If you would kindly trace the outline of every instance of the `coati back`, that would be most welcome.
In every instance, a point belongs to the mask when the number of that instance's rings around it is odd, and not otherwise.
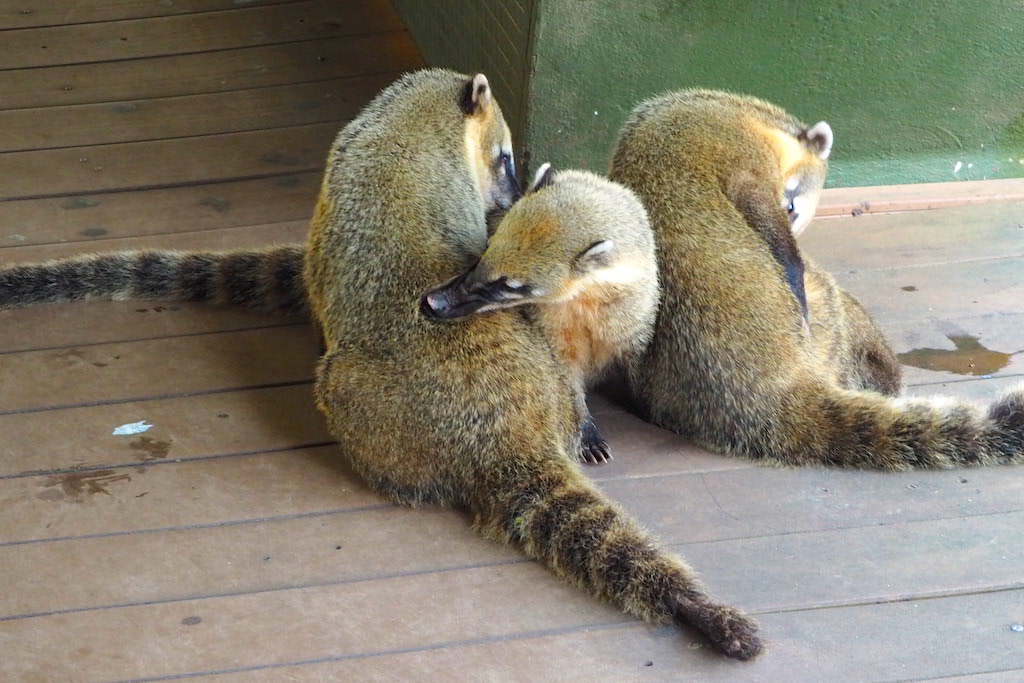
[[[305,271],[311,311],[323,330],[327,351],[316,371],[315,398],[342,450],[372,486],[397,502],[461,505],[470,508],[482,533],[516,545],[569,581],[645,619],[691,625],[704,632],[723,653],[746,660],[761,651],[755,625],[746,616],[707,597],[683,561],[665,552],[583,475],[573,457],[580,446],[572,381],[539,327],[514,310],[450,321],[429,320],[420,313],[422,292],[462,272],[485,251],[487,211],[509,205],[516,195],[508,129],[483,75],[470,78],[440,69],[408,74],[380,94],[338,137],[331,152],[311,231]]]
[[[808,127],[777,106],[756,98],[712,90],[688,90],[671,95],[677,104],[672,122],[681,128],[678,144],[684,146],[679,151],[688,155],[688,164],[679,172],[687,174],[695,187],[717,187],[755,232],[761,236],[783,275],[805,320],[809,314],[805,281],[805,264],[795,239],[814,215],[827,171],[827,162],[833,142],[832,129],[823,121]],[[644,104],[633,113],[633,119],[644,117]]]
[[[721,180],[745,150],[733,147],[750,123],[737,118],[730,123],[706,108],[707,101],[722,101],[733,96],[702,91],[684,91],[651,99],[639,105],[625,123],[611,165],[611,178],[635,190],[646,206],[657,241],[663,298],[654,337],[644,356],[628,370],[631,387],[652,421],[690,437],[709,449],[772,462],[896,470],[1024,462],[1024,391],[1015,390],[985,409],[954,399],[896,399],[902,385],[899,364],[871,317],[825,273],[807,261],[807,300],[811,314],[810,335],[805,335],[790,292],[782,283],[774,260]],[[753,121],[764,118],[764,104],[748,98],[732,98],[737,107],[750,109]]]
[[[586,405],[585,390],[613,364],[633,359],[648,345],[653,332],[659,294],[654,240],[643,205],[627,188],[585,171],[554,172],[545,163],[524,196],[500,221],[481,259],[467,271],[423,296],[423,312],[433,318],[450,319],[528,305],[530,318],[538,323],[574,379],[582,436],[581,461],[595,463],[604,462],[612,457]]]

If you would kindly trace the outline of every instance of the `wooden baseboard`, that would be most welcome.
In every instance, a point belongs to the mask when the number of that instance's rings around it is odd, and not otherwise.
[[[1024,178],[1008,179],[857,187],[828,189],[824,191],[816,213],[818,217],[857,215],[864,213],[878,213],[926,210],[992,202],[1020,200],[1024,199]]]

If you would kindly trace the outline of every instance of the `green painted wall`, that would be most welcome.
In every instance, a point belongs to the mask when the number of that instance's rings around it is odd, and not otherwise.
[[[515,140],[520,143],[525,139],[526,109],[529,58],[535,5],[538,0],[394,0],[394,5],[406,24],[428,65],[448,67],[466,73],[482,72],[487,75],[510,126]]]
[[[829,184],[843,186],[1024,176],[1024,57],[1024,2],[1017,0],[709,0],[537,0],[526,144],[534,165],[543,161],[604,171],[617,130],[634,103],[651,94],[670,89],[699,86],[738,90],[773,100],[809,122],[828,119],[837,133]]]

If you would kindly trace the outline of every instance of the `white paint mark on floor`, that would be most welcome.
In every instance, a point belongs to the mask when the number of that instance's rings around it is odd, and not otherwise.
[[[149,424],[148,425],[145,420],[137,422],[125,424],[115,428],[112,433],[112,435],[132,435],[145,432],[152,428],[155,425]]]

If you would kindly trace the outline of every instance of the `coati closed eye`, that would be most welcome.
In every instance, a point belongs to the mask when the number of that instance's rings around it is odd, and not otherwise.
[[[654,241],[644,208],[637,197],[623,186],[583,170],[555,172],[545,163],[524,196],[499,223],[479,261],[467,271],[422,296],[422,312],[434,319],[452,319],[520,306],[529,306],[531,318],[540,325],[556,351],[572,372],[581,419],[582,462],[602,463],[611,457],[608,448],[586,406],[585,390],[614,363],[629,362],[647,346],[653,331],[659,292]]]

